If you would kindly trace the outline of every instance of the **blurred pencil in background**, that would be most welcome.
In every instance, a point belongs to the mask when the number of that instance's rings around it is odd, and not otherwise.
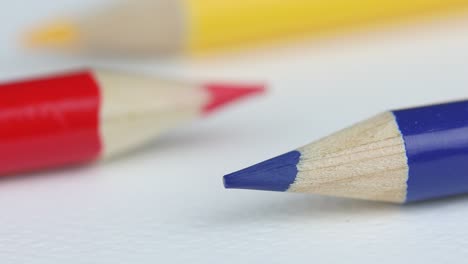
[[[84,70],[31,80],[0,84],[0,175],[93,161],[114,156],[132,150],[149,142],[168,130],[180,124],[210,113],[227,104],[248,96],[262,92],[265,88],[260,85],[216,84],[202,84],[166,81],[151,77],[92,70]]]
[[[283,39],[294,36],[315,35],[368,25],[404,20],[415,17],[425,17],[463,11],[468,8],[468,0],[289,0],[139,0],[124,2],[81,18],[65,18],[31,31],[27,36],[27,44],[32,47],[72,50],[91,53],[98,52],[129,54],[152,54],[197,53],[230,47],[234,47],[276,39]]]

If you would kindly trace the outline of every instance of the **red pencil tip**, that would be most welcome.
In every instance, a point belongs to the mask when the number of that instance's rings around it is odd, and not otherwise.
[[[209,102],[205,105],[203,109],[203,113],[210,113],[225,105],[236,101],[242,98],[257,94],[263,93],[266,89],[264,85],[247,85],[213,84],[205,85],[205,89],[209,92],[211,98]]]

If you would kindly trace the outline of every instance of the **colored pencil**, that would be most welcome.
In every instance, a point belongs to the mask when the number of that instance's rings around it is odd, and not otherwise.
[[[102,10],[81,18],[70,18],[58,20],[32,31],[27,37],[29,46],[77,50],[88,52],[118,52],[128,54],[141,54],[196,53],[236,46],[249,45],[256,42],[315,34],[320,34],[368,25],[380,24],[384,22],[407,20],[414,17],[424,17],[436,15],[445,15],[450,12],[466,10],[468,6],[468,0],[346,0],[221,0],[134,0],[125,2],[106,10]]]
[[[72,164],[89,162],[112,157],[138,148],[180,124],[210,113],[230,103],[251,95],[262,92],[264,88],[260,85],[248,85],[213,83],[202,84],[167,81],[147,76],[117,73],[109,71],[93,70],[83,70],[23,81],[17,81],[0,84],[0,175],[62,166]]]
[[[254,166],[225,176],[224,183],[226,188],[249,189],[308,193],[400,203],[419,201],[466,193],[468,192],[468,101],[456,102],[387,112],[357,124],[316,142]]]

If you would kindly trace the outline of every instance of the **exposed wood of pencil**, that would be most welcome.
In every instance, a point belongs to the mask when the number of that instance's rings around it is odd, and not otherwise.
[[[168,0],[142,0],[138,1],[123,1],[109,10],[99,12],[93,15],[84,18],[77,22],[80,29],[84,33],[80,35],[83,39],[80,42],[84,49],[95,49],[103,52],[110,51],[117,51],[122,52],[131,48],[133,52],[137,52],[146,53],[150,52],[171,53],[181,50],[185,31],[183,23],[182,10],[180,1]]]
[[[388,112],[343,130],[317,142],[298,149],[302,154],[298,167],[298,174],[295,181],[290,187],[288,191],[320,194],[345,197],[394,202],[400,203],[405,201],[406,195],[406,184],[408,176],[408,168],[403,140],[392,113]]]
[[[196,85],[164,81],[149,77],[138,76],[100,71],[95,71],[94,74],[101,88],[102,97],[101,124],[101,135],[104,146],[103,158],[106,158],[133,149],[146,143],[180,122],[192,119],[199,115],[203,105],[209,101],[209,94]]]

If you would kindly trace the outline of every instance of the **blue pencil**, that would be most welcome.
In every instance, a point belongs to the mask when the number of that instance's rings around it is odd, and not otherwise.
[[[225,188],[309,193],[399,203],[403,203],[426,200],[460,194],[468,193],[468,100],[387,112],[352,126],[316,142],[224,177]]]

